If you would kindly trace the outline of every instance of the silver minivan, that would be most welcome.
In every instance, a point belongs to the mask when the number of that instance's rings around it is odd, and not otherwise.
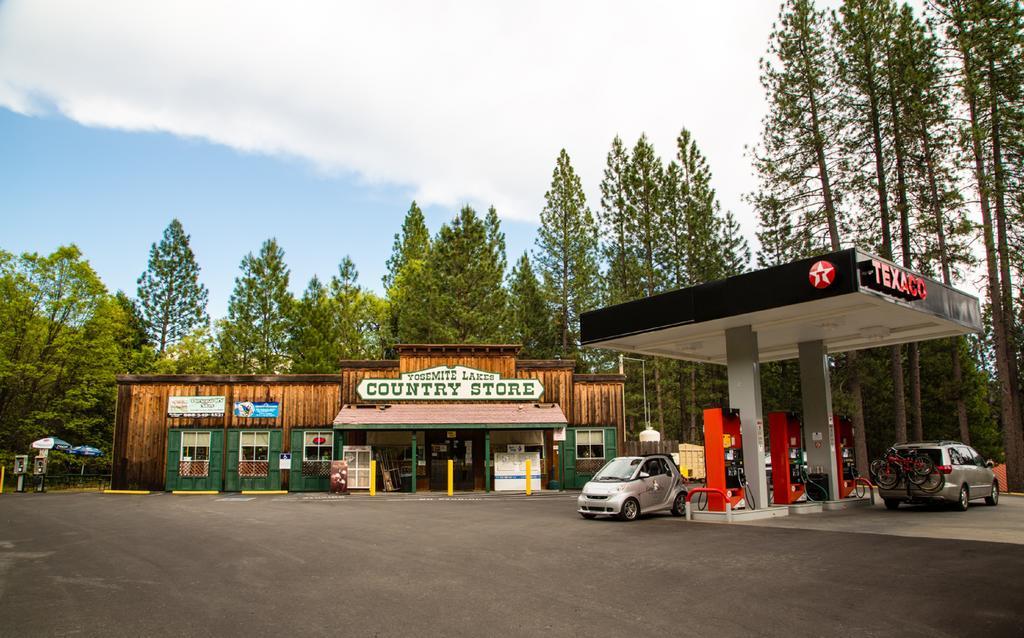
[[[951,504],[960,511],[966,511],[971,500],[984,499],[987,504],[993,506],[998,505],[999,487],[993,469],[993,462],[985,460],[973,447],[955,441],[927,441],[894,445],[896,451],[904,455],[915,452],[927,455],[936,466],[936,475],[924,486],[917,486],[903,479],[895,488],[879,490],[886,507],[891,510],[898,508],[901,503],[927,503],[942,502]],[[936,480],[941,480],[941,485],[932,483]]]
[[[637,519],[641,514],[667,510],[675,516],[681,516],[685,511],[686,487],[677,467],[670,456],[662,454],[658,455],[617,457],[606,463],[583,488],[577,503],[577,511],[584,519],[592,519],[600,515],[613,516],[629,521]]]

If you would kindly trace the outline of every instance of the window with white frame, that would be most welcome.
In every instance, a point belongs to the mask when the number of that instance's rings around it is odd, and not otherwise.
[[[578,459],[604,459],[605,454],[604,449],[604,431],[600,429],[594,430],[576,430],[576,450]]]
[[[240,435],[239,475],[245,477],[266,477],[269,473],[269,445],[270,433],[266,431],[242,431]]]
[[[301,470],[303,476],[324,478],[329,476],[329,468],[332,457],[333,441],[333,431],[308,431],[303,433],[303,455]]]
[[[205,477],[209,475],[210,446],[211,432],[189,432],[182,432],[181,449],[181,454],[179,462],[179,476],[190,478]]]

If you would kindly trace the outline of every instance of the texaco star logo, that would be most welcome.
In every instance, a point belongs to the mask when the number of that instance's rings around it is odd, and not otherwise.
[[[831,285],[835,279],[835,269],[834,265],[827,261],[822,260],[813,264],[809,272],[809,280],[812,286],[818,289],[824,289]]]

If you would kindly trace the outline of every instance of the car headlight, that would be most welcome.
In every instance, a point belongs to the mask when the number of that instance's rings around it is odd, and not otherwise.
[[[627,487],[626,484],[621,484],[617,486],[616,486],[613,491],[617,493],[621,493],[621,492],[625,491],[626,487]]]

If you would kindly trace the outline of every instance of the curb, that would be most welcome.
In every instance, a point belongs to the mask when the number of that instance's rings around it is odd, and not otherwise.
[[[219,491],[215,491],[211,490],[212,491],[172,491],[171,494],[174,495],[215,495],[220,493]]]
[[[111,494],[134,495],[148,495],[153,492],[146,490],[103,490],[102,493],[105,494]]]

